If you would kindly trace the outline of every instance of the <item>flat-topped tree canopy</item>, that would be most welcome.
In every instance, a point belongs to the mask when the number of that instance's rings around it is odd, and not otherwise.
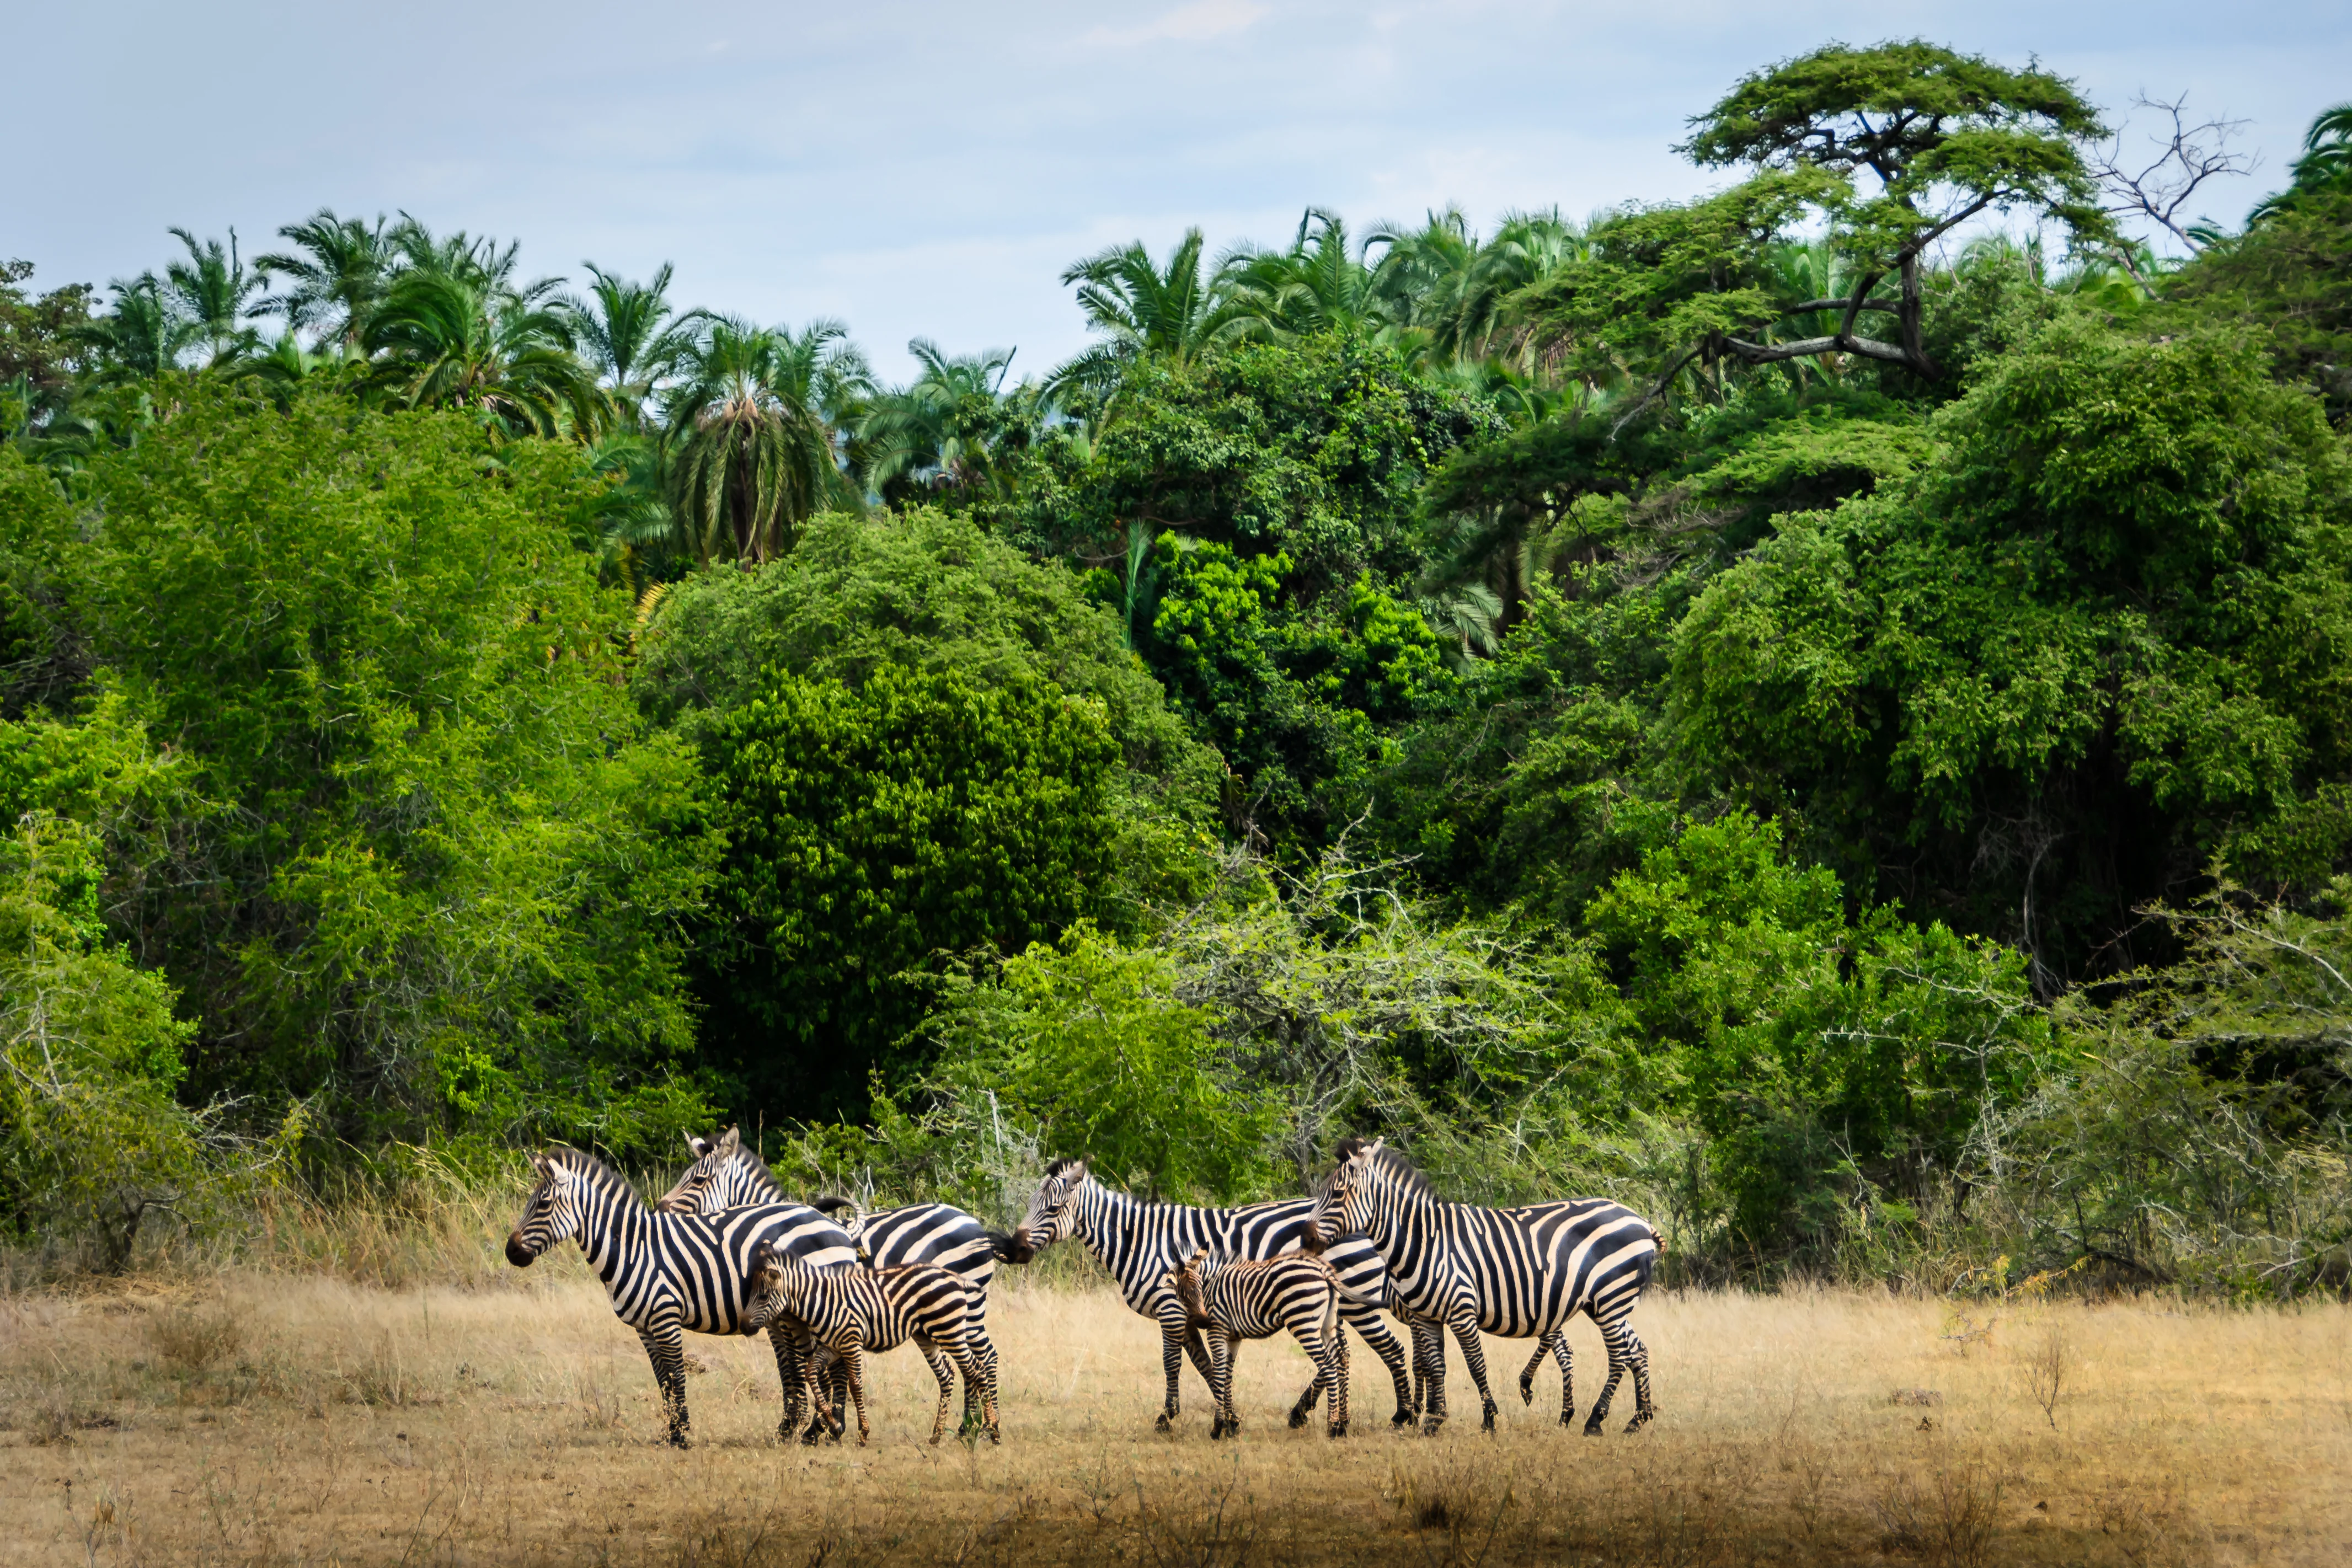
[[[1727,332],[1715,336],[1696,351],[1758,363],[1839,351],[1900,364],[1931,380],[1941,371],[1921,345],[1919,256],[1933,243],[1986,211],[2023,211],[2061,224],[2077,245],[2108,238],[2110,226],[2081,150],[2084,141],[2107,134],[2097,112],[2066,79],[2032,67],[2020,71],[1917,39],[1860,49],[1834,43],[1746,78],[1713,109],[1693,120],[1694,134],[1679,150],[1705,167],[1753,164],[1760,180],[1774,171],[1832,176],[1813,199],[1829,221],[1831,240],[1850,263],[1851,287],[1836,298],[1783,301],[1783,316],[1841,310],[1834,332],[1771,343]],[[1895,316],[1897,342],[1856,334],[1855,322],[1864,310]],[[1874,298],[1873,291],[1890,272],[1900,278],[1897,296]],[[1855,183],[1866,172],[1878,188],[1865,193]]]

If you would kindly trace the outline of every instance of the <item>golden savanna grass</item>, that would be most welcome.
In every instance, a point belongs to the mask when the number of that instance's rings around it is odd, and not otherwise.
[[[1181,1431],[1153,1434],[1160,1384],[1156,1333],[1101,1288],[1040,1288],[1010,1272],[992,1312],[1004,1371],[1003,1447],[927,1446],[930,1378],[910,1351],[872,1364],[875,1444],[808,1449],[772,1439],[780,1402],[765,1342],[694,1338],[693,1449],[664,1448],[646,1362],[574,1252],[463,1285],[358,1286],[317,1276],[232,1273],[177,1286],[15,1295],[0,1304],[0,1563],[491,1563],[835,1564],[863,1563],[1227,1564],[1310,1563],[2321,1564],[2352,1560],[2352,1312],[2336,1305],[2285,1312],[2059,1302],[1970,1309],[1848,1293],[1654,1296],[1634,1319],[1652,1348],[1661,1419],[1641,1436],[1621,1436],[1630,1386],[1601,1439],[1559,1431],[1557,1375],[1544,1372],[1531,1410],[1515,1390],[1526,1343],[1487,1341],[1504,1420],[1489,1438],[1458,1358],[1448,1383],[1455,1420],[1434,1439],[1391,1432],[1388,1380],[1357,1344],[1354,1435],[1338,1444],[1282,1421],[1308,1369],[1288,1342],[1251,1344],[1242,1357],[1240,1439],[1210,1442],[1206,1392],[1188,1370]],[[1596,1334],[1575,1329],[1580,1409],[1598,1391],[1603,1364]]]

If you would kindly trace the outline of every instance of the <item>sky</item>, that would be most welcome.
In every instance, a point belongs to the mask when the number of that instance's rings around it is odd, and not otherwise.
[[[1212,245],[1286,243],[1308,204],[1337,209],[1356,231],[1457,204],[1481,230],[1507,210],[1685,198],[1727,182],[1672,152],[1686,124],[1748,72],[1829,41],[1917,37],[2068,76],[2115,118],[2142,92],[2245,121],[2236,146],[2261,158],[2258,173],[2215,188],[2204,214],[2229,222],[2284,179],[2310,118],[2352,94],[2352,5],[2289,0],[2247,5],[1990,0],[1863,8],[1811,4],[1324,4],[1232,0],[1133,5],[825,3],[473,4],[120,0],[101,7],[3,0],[11,54],[11,165],[0,189],[0,254],[36,263],[35,287],[131,276],[174,255],[173,225],[265,249],[278,227],[326,206],[350,215],[407,211],[434,227],[521,240],[524,273],[581,275],[583,260],[632,277],[675,262],[674,298],[777,324],[840,318],[887,379],[912,372],[901,345],[926,335],[952,353],[1017,348],[1013,374],[1040,373],[1086,341],[1062,270],[1104,246],[1141,237],[1157,256],[1195,224]]]

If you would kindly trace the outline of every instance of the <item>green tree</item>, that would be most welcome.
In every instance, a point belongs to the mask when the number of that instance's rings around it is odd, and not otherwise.
[[[681,356],[679,380],[665,400],[676,506],[691,549],[705,564],[727,555],[741,565],[757,566],[787,553],[799,527],[822,509],[857,509],[861,500],[839,466],[835,443],[837,415],[851,397],[862,395],[871,382],[863,361],[839,323],[819,320],[798,334],[716,317],[706,321]]]
[[[667,298],[673,267],[665,262],[648,282],[640,284],[608,274],[591,263],[583,263],[593,282],[586,296],[564,296],[555,304],[570,326],[573,343],[601,380],[624,423],[641,427],[656,384],[685,358],[692,340],[690,324],[677,318]]]
[[[1103,706],[1031,679],[979,684],[953,668],[924,673],[882,664],[856,685],[776,673],[762,695],[720,718],[713,734],[715,814],[730,844],[718,889],[710,956],[724,1010],[747,1024],[725,1065],[760,1102],[807,1119],[863,1115],[869,1074],[877,1069],[902,1085],[924,1066],[923,1050],[907,1038],[924,1017],[943,955],[1017,952],[1094,912],[1112,863],[1118,749]]]
[[[267,281],[289,280],[288,289],[258,301],[257,312],[279,316],[291,332],[310,331],[318,348],[337,345],[346,356],[359,352],[370,318],[382,300],[394,271],[396,256],[381,214],[371,224],[360,218],[342,218],[325,206],[309,218],[278,231],[292,248],[257,256],[254,270]]]
[[[108,916],[142,964],[166,975],[199,1027],[187,1056],[192,1092],[247,1093],[262,1107],[315,1095],[333,1131],[347,1137],[556,1134],[625,1146],[702,1113],[672,1076],[692,1040],[677,960],[715,848],[694,821],[694,761],[676,738],[646,733],[625,690],[627,598],[601,591],[567,532],[589,490],[572,449],[522,439],[490,449],[478,424],[459,415],[366,413],[347,401],[306,392],[281,408],[201,383],[137,444],[91,463],[91,529],[58,556],[58,596],[82,664],[180,758],[178,800],[127,814],[110,829]],[[13,503],[0,516],[12,545],[45,514]]]
[[[519,434],[595,434],[603,423],[604,405],[590,370],[572,352],[570,326],[556,310],[465,277],[418,267],[399,274],[367,322],[360,341],[373,361],[369,380],[382,394],[406,407],[467,410],[497,429]]]
[[[186,259],[167,264],[163,280],[164,294],[173,310],[188,326],[191,340],[204,345],[208,365],[225,365],[248,355],[257,340],[257,334],[245,323],[268,283],[258,271],[248,271],[240,260],[234,229],[226,247],[216,239],[200,245],[187,229],[176,227],[169,231],[183,243],[188,254]]]
[[[940,1041],[934,1087],[969,1115],[984,1105],[1034,1136],[1043,1155],[1085,1157],[1108,1178],[1170,1199],[1235,1200],[1265,1191],[1266,1154],[1280,1114],[1277,1101],[1237,1069],[1212,1032],[1213,1015],[1175,999],[1181,982],[1177,964],[1163,953],[1129,948],[1080,922],[1053,945],[1039,943],[1004,959],[992,983],[957,985],[929,1025]]]
[[[1202,231],[1192,227],[1180,239],[1164,265],[1154,262],[1142,241],[1112,246],[1066,269],[1061,282],[1077,287],[1077,298],[1091,330],[1104,340],[1055,370],[1047,380],[1049,388],[1062,392],[1079,391],[1108,401],[1130,365],[1146,362],[1182,367],[1232,336],[1232,321],[1213,279],[1203,275]]]

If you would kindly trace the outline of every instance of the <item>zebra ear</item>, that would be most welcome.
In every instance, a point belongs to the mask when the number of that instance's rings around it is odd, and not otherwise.
[[[740,1128],[736,1126],[730,1126],[719,1141],[717,1146],[720,1152],[731,1153],[740,1148]]]
[[[690,1153],[698,1159],[709,1153],[709,1145],[707,1141],[689,1132],[683,1134],[685,1142]]]
[[[534,1150],[530,1156],[535,1171],[542,1177],[551,1173],[551,1163],[544,1152]]]
[[[1384,1145],[1384,1138],[1375,1138],[1363,1152],[1368,1155],[1373,1155],[1381,1151]]]

